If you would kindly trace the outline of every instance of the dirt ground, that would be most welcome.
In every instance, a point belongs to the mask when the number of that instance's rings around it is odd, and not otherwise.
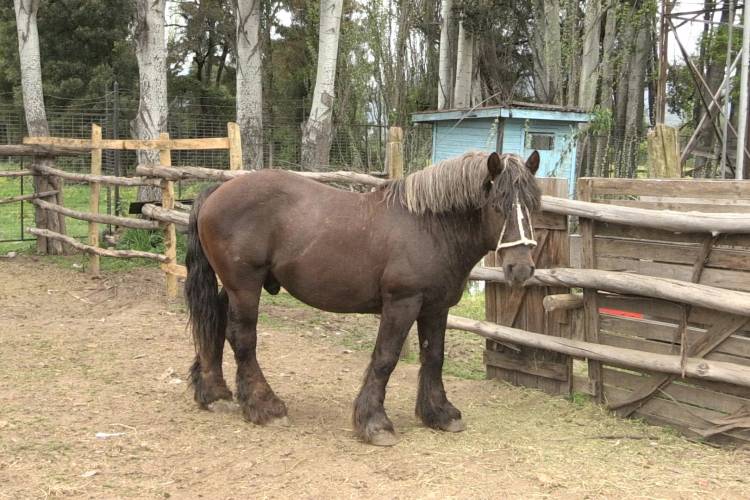
[[[321,323],[318,311],[270,303],[264,309],[260,329],[260,358],[271,384],[289,406],[291,426],[284,428],[260,428],[245,422],[231,405],[212,412],[198,410],[186,388],[185,375],[193,350],[186,331],[183,304],[162,299],[162,276],[153,268],[106,274],[94,281],[68,262],[18,257],[0,260],[0,498],[72,497],[85,498],[328,498],[332,497],[397,498],[738,498],[750,496],[750,452],[719,449],[687,441],[672,432],[638,422],[618,420],[590,403],[570,401],[492,381],[446,378],[448,393],[463,412],[468,428],[463,434],[446,434],[422,428],[413,415],[418,365],[400,363],[390,384],[386,409],[403,437],[398,446],[385,449],[360,444],[350,430],[350,408],[369,354],[341,342],[337,334],[371,324],[371,320],[342,317]],[[225,370],[231,377],[234,362],[227,360]]]

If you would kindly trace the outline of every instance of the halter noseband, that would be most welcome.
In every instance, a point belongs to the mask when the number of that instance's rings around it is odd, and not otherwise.
[[[506,217],[502,228],[501,233],[496,250],[498,253],[501,249],[524,245],[522,246],[535,247],[537,243],[534,238],[534,231],[531,218],[528,209],[525,205],[521,205],[517,198],[513,205],[516,213],[518,226],[520,235],[519,239],[509,242],[502,242],[507,228],[508,218]],[[524,210],[529,221],[530,238],[527,238],[524,228],[523,222],[524,218]]]

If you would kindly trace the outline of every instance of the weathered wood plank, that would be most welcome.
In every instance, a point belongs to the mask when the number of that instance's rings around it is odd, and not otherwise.
[[[637,227],[621,224],[605,223],[599,222],[597,226],[596,236],[612,237],[619,238],[627,238],[635,240],[699,244],[705,239],[705,234],[685,232],[675,232],[649,228]],[[750,236],[742,234],[721,234],[716,245],[723,246],[732,247],[736,246],[745,248],[750,247]]]
[[[597,256],[598,269],[606,271],[615,271],[683,281],[690,282],[692,273],[692,266],[688,265],[674,264],[626,258],[609,257]],[[701,276],[699,284],[735,290],[750,291],[750,272],[734,271],[725,269],[705,268]]]
[[[527,357],[518,356],[514,358],[491,350],[484,350],[484,363],[487,365],[498,367],[508,370],[513,370],[522,372],[528,374],[552,379],[565,382],[568,380],[567,366],[564,364],[549,362],[542,360],[537,360]]]
[[[176,249],[177,245],[175,224],[167,222],[163,227],[164,235],[165,256],[167,257],[166,265],[169,271],[176,265]],[[162,184],[162,207],[166,210],[173,210],[175,197],[174,182],[170,180],[164,180]],[[177,297],[177,276],[171,272],[165,272],[166,284],[166,291],[168,299]],[[171,165],[171,151],[168,147],[159,150],[159,162],[168,169]],[[160,141],[165,142],[169,141],[169,135],[163,131],[160,135]]]
[[[592,192],[593,196],[614,195],[664,196],[666,192],[675,197],[722,198],[750,198],[750,183],[739,181],[725,180],[637,179],[591,178]],[[589,178],[585,178],[588,182]]]
[[[599,342],[603,345],[650,353],[668,355],[679,355],[679,344],[671,345],[669,343],[656,341],[635,337],[623,336],[600,332]],[[705,359],[710,360],[750,367],[750,359],[722,353],[720,352],[714,352],[705,356]]]
[[[684,212],[723,213],[727,212],[740,213],[750,213],[750,205],[742,204],[723,204],[709,203],[705,202],[701,203],[697,201],[693,203],[689,203],[677,201],[668,201],[668,199],[664,199],[657,201],[607,199],[596,200],[597,203],[656,210],[664,210]]]
[[[598,257],[607,257],[641,259],[667,263],[686,264],[692,265],[700,252],[700,246],[696,244],[682,244],[678,243],[643,241],[624,239],[596,237],[596,251]],[[717,268],[731,270],[750,271],[750,248],[744,249],[735,249],[718,247],[713,248],[706,264],[706,268]]]
[[[196,150],[219,149],[229,149],[229,139],[225,137],[209,138],[165,139],[110,139],[102,140],[101,145],[102,149],[113,150]],[[55,137],[24,137],[23,144],[49,146],[57,146],[89,150],[93,148],[91,139],[82,139]]]
[[[176,210],[169,210],[159,206],[151,204],[145,204],[142,208],[142,213],[148,217],[159,221],[172,223],[183,226],[187,226],[189,221],[189,214],[185,212],[181,212]]]
[[[645,319],[640,319],[602,314],[600,319],[601,331],[617,335],[637,337],[654,341],[671,343],[677,338],[678,324]],[[743,357],[750,358],[750,338],[734,335],[727,339],[716,348],[717,352]],[[707,330],[690,326],[687,331],[688,342],[692,344]]]

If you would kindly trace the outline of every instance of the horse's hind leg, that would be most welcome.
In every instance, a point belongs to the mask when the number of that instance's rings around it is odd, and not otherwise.
[[[248,287],[240,290],[228,290],[229,302],[229,321],[227,331],[227,338],[234,351],[237,367],[237,383],[236,394],[245,418],[256,424],[267,424],[286,417],[287,411],[285,404],[277,397],[267,382],[261,370],[256,357],[258,306],[263,279],[259,279],[253,284],[247,283]]]
[[[447,317],[447,310],[433,314],[424,314],[417,319],[420,348],[420,359],[421,363],[416,410],[416,413],[427,427],[453,432],[464,431],[464,425],[461,419],[461,412],[454,407],[447,399],[443,384],[442,373],[444,354],[444,342]]]

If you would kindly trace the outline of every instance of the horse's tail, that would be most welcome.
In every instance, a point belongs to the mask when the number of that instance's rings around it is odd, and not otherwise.
[[[213,398],[209,393],[210,389],[201,378],[201,360],[221,360],[227,322],[228,303],[226,293],[218,291],[218,279],[205,254],[199,237],[197,223],[202,204],[219,186],[211,186],[205,190],[195,199],[189,220],[188,226],[186,260],[187,274],[184,290],[189,316],[189,321],[196,352],[196,358],[190,370],[190,380],[195,390],[195,400],[202,404],[209,404]]]

